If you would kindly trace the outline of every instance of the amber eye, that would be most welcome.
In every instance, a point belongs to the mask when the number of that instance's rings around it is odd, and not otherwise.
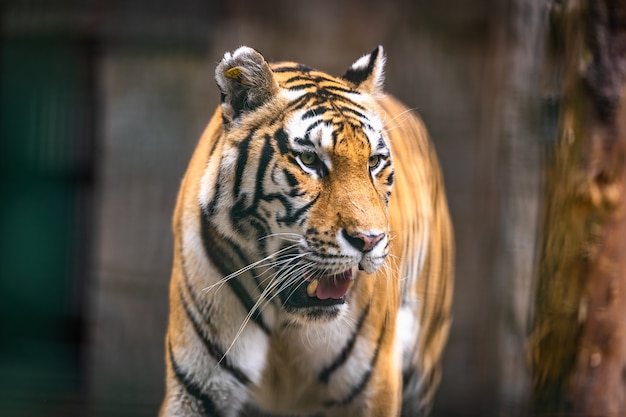
[[[308,166],[314,165],[317,162],[318,158],[316,153],[312,152],[303,152],[299,154],[300,161],[305,165]]]
[[[380,155],[373,155],[371,156],[370,156],[368,161],[368,165],[370,169],[373,169],[379,166],[381,159]]]

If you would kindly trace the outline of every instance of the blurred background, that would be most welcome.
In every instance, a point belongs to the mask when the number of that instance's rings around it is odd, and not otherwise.
[[[194,146],[220,99],[212,75],[224,52],[246,44],[259,50],[270,60],[295,60],[340,76],[353,61],[382,43],[387,53],[386,88],[423,116],[442,163],[457,242],[454,320],[444,363],[444,374],[434,410],[434,416],[524,415],[529,380],[525,349],[532,284],[543,150],[552,137],[559,94],[543,75],[547,2],[532,0],[356,0],[346,1],[242,0],[231,2],[209,0],[3,0],[0,14],[0,416],[155,416],[163,393],[163,363],[169,275],[172,255],[171,216],[179,184]]]

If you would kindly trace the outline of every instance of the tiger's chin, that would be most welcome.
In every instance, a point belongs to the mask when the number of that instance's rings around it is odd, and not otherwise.
[[[315,324],[328,323],[340,317],[347,308],[347,303],[330,306],[302,307],[295,308],[291,306],[284,306],[284,312],[287,313],[285,317],[284,324],[295,327]]]

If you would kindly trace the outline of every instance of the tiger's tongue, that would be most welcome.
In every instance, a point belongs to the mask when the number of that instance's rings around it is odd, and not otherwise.
[[[352,283],[352,271],[349,270],[343,273],[334,275],[325,275],[316,279],[317,283],[317,287],[314,294],[318,299],[323,300],[330,298],[335,299],[340,299],[346,294]]]

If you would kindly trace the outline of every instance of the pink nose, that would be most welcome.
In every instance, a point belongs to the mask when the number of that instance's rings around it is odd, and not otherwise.
[[[354,247],[363,253],[371,251],[377,243],[385,237],[384,233],[373,235],[367,234],[360,232],[348,233],[344,228],[343,233],[344,238]]]

